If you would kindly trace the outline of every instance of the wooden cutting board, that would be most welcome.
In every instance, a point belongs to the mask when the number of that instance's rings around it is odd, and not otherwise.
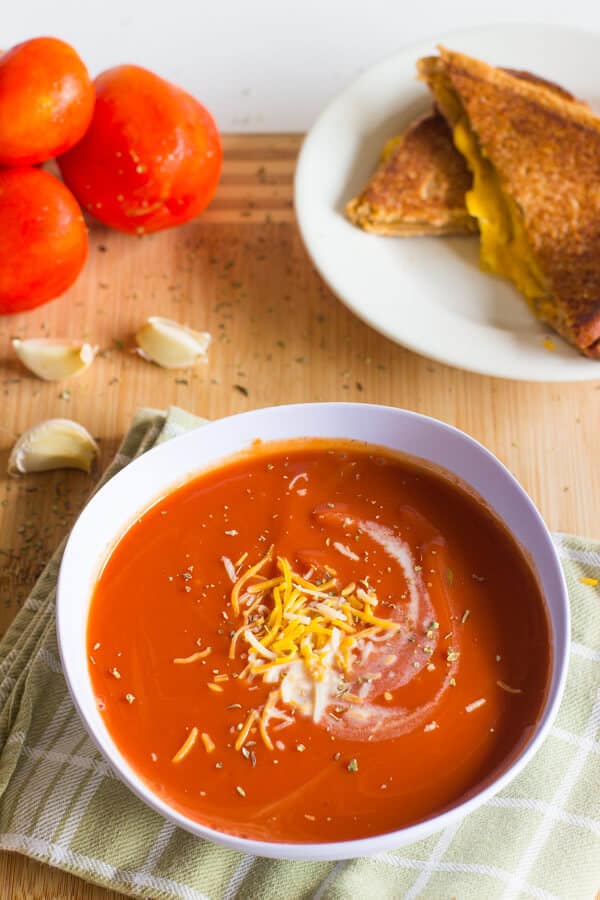
[[[64,297],[31,313],[0,319],[0,634],[9,625],[53,549],[68,531],[96,477],[67,471],[12,478],[4,477],[10,448],[19,432],[48,417],[70,417],[84,424],[101,443],[100,469],[108,462],[137,407],[175,404],[211,418],[266,405],[316,400],[348,400],[397,405],[432,415],[464,429],[495,452],[529,491],[551,528],[600,538],[600,383],[545,385],[501,381],[451,369],[401,349],[365,326],[334,298],[315,272],[305,252],[294,221],[292,195],[294,165],[300,142],[298,135],[226,136],[224,175],[214,204],[198,221],[178,229],[138,239],[92,225],[89,260],[77,284]],[[143,320],[155,313],[210,331],[214,339],[206,366],[183,372],[164,371],[131,353],[132,335]],[[102,347],[97,361],[82,377],[59,385],[40,382],[22,369],[13,356],[9,338],[42,335],[84,338]],[[119,896],[13,854],[0,854],[0,897],[115,898]]]

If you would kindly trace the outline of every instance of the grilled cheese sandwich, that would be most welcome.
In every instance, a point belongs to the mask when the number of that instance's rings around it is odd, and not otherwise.
[[[472,171],[473,183],[466,195],[467,210],[477,219],[481,235],[481,266],[486,270],[510,279],[526,298],[536,314],[557,329],[586,356],[600,357],[600,121],[585,105],[539,81],[527,81],[515,75],[442,48],[439,56],[418,61],[419,73],[433,91],[437,104],[452,129],[454,143]]]

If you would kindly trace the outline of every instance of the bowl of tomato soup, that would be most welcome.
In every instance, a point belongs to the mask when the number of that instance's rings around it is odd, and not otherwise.
[[[98,748],[125,783],[151,807],[194,835],[257,854],[281,858],[336,859],[370,854],[405,844],[445,827],[484,802],[519,773],[540,746],[557,712],[567,669],[569,615],[565,583],[551,537],[533,503],[506,468],[473,438],[442,422],[404,410],[360,404],[322,403],[263,409],[213,422],[153,449],[123,469],[94,496],[75,525],[65,551],[57,588],[57,630],[65,676],[79,714]]]

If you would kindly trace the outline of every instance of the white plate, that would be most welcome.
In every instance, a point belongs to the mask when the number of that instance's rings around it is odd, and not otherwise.
[[[384,141],[401,130],[418,114],[431,106],[429,90],[414,78],[417,58],[434,53],[436,40],[406,49],[365,72],[325,109],[307,136],[300,154],[295,181],[296,212],[304,242],[319,272],[339,298],[364,321],[393,340],[417,352],[448,364],[485,374],[507,378],[543,381],[571,381],[600,379],[600,362],[583,358],[553,333],[554,353],[544,346],[544,339],[552,332],[533,318],[523,299],[507,281],[482,273],[478,268],[479,241],[472,237],[391,238],[368,234],[351,225],[343,216],[344,203],[359,192],[373,170]],[[504,25],[443,35],[438,42],[496,64],[529,70],[559,83],[600,111],[600,36],[569,29],[545,26]]]

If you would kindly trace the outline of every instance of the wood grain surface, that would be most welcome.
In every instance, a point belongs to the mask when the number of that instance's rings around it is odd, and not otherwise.
[[[294,165],[301,139],[295,135],[226,136],[224,177],[212,207],[196,222],[182,228],[138,239],[91,225],[90,255],[83,275],[65,297],[28,314],[0,318],[0,634],[8,627],[53,549],[70,528],[96,477],[78,472],[47,473],[18,478],[4,477],[9,451],[19,432],[48,417],[71,417],[85,425],[100,442],[100,470],[110,458],[137,407],[176,404],[210,418],[267,405],[301,401],[344,400],[390,404],[426,413],[462,428],[489,447],[510,468],[534,499],[551,528],[600,538],[599,383],[547,385],[501,381],[449,368],[402,349],[365,326],[338,302],[317,275],[307,257],[294,222],[292,192]],[[168,316],[213,334],[208,364],[190,371],[172,372],[148,364],[131,352],[132,335],[148,314]],[[58,385],[37,380],[16,363],[9,338],[42,335],[84,338],[102,347],[98,359],[83,376]],[[120,896],[14,854],[0,854],[0,897],[5,898],[115,898]]]

